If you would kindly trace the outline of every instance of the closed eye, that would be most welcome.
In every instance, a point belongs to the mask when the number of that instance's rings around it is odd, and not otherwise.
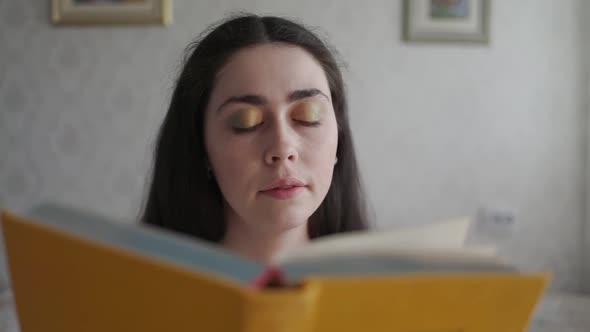
[[[320,121],[310,122],[305,121],[297,120],[294,119],[294,121],[301,125],[308,127],[317,127],[321,125]]]
[[[260,123],[254,126],[246,128],[232,128],[232,130],[236,133],[245,133],[254,132],[257,128],[263,124],[263,122]],[[300,125],[307,127],[318,127],[322,124],[321,123],[320,121],[312,122],[303,121],[299,120],[292,120],[294,121]]]
[[[257,128],[263,124],[263,122],[260,122],[260,123],[256,125],[251,127],[243,128],[233,127],[232,130],[236,133],[246,133],[255,131]]]

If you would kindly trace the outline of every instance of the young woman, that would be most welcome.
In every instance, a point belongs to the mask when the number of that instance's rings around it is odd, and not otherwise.
[[[341,74],[333,55],[322,41],[302,25],[283,18],[244,15],[231,18],[204,33],[202,38],[188,47],[184,66],[179,76],[157,141],[151,185],[142,218],[143,222],[186,234],[217,243],[240,254],[266,263],[280,252],[303,246],[311,239],[335,233],[365,229],[367,224],[362,192],[347,113],[347,103]]]

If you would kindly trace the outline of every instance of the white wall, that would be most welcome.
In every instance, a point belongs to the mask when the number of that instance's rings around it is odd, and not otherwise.
[[[350,95],[352,125],[366,186],[380,228],[396,223],[420,223],[448,217],[473,213],[483,205],[505,205],[517,211],[519,227],[514,239],[503,246],[501,252],[525,268],[554,270],[554,288],[579,289],[581,278],[581,232],[584,204],[584,119],[581,62],[579,0],[493,1],[490,46],[412,45],[400,42],[401,1],[254,1],[204,1],[174,0],[175,23],[171,27],[105,28],[56,28],[48,25],[48,1],[3,0],[0,7],[0,206],[21,210],[43,200],[65,201],[130,221],[136,215],[149,162],[148,151],[163,113],[183,47],[210,23],[228,13],[239,9],[298,17],[323,31],[348,65],[345,74]]]

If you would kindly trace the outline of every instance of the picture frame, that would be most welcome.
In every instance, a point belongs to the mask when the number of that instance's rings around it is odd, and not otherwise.
[[[490,0],[403,0],[403,40],[410,42],[448,42],[489,44]]]
[[[54,24],[59,25],[147,25],[151,24],[156,25],[168,25],[172,23],[172,0],[52,0],[51,7],[51,19]]]

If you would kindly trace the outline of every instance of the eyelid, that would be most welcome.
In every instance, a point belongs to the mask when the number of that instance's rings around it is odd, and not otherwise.
[[[233,127],[232,130],[237,133],[246,133],[255,131],[257,128],[263,124],[263,122],[262,122],[258,124],[250,127],[243,128],[239,128]]]
[[[319,121],[321,117],[321,113],[322,105],[318,102],[307,100],[306,101],[302,101],[296,104],[293,108],[292,112],[292,116],[296,121],[301,122],[306,122],[311,123]]]
[[[232,128],[237,129],[246,129],[254,127],[262,123],[262,112],[259,108],[253,107],[245,107],[233,113],[229,119],[229,123]]]

